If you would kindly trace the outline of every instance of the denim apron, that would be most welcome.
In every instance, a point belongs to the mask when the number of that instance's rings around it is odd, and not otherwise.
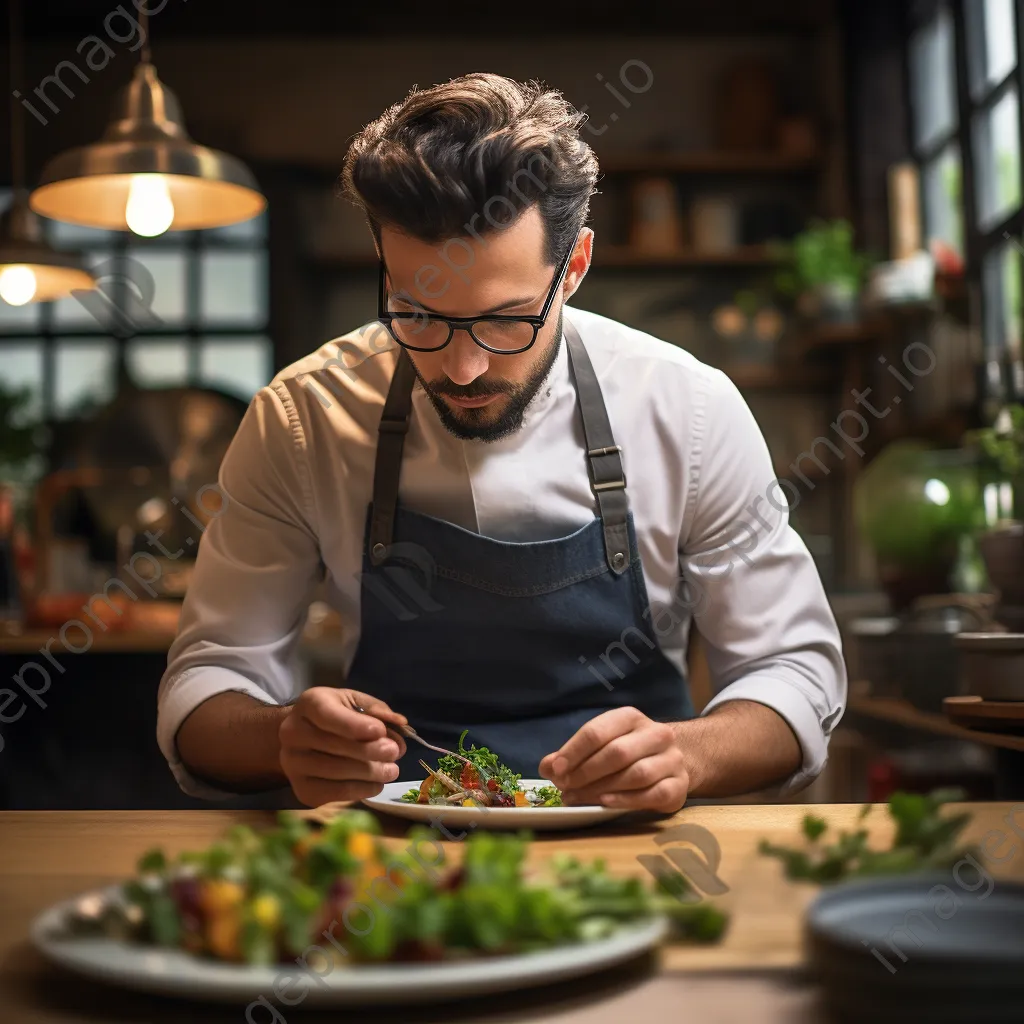
[[[491,748],[501,761],[526,777],[537,777],[539,760],[556,750],[590,719],[615,707],[633,706],[657,721],[677,721],[694,716],[685,677],[661,652],[646,613],[649,605],[618,447],[613,438],[599,382],[578,331],[564,320],[570,368],[584,429],[589,474],[599,513],[588,525],[560,539],[528,543],[498,541],[403,507],[398,501],[400,468],[415,376],[406,352],[400,354],[379,427],[373,497],[368,513],[361,580],[361,636],[346,684],[384,700],[432,743],[455,749],[462,730],[469,729],[466,743]],[[433,765],[436,756],[412,743],[399,763],[401,780],[422,778],[421,756]]]

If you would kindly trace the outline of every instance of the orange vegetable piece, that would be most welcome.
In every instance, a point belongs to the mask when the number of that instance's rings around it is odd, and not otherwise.
[[[361,860],[368,860],[375,856],[375,844],[373,836],[365,832],[355,832],[349,837],[348,844],[348,851],[355,857]]]
[[[525,807],[530,805],[525,792],[521,791],[517,791],[514,795],[515,805],[517,807]]]
[[[244,887],[237,883],[221,879],[207,879],[201,883],[199,898],[199,903],[204,913],[212,917],[231,910],[241,904],[244,898]]]
[[[240,935],[241,931],[241,922],[240,915],[231,909],[217,914],[209,919],[206,930],[207,945],[212,953],[220,959],[231,961],[237,961],[241,959]]]

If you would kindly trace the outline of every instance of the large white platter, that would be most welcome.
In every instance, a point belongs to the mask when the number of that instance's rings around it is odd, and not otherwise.
[[[421,781],[400,781],[386,784],[378,796],[364,799],[363,803],[374,810],[397,817],[424,823],[439,823],[450,829],[472,829],[477,827],[492,830],[561,831],[588,827],[622,816],[627,811],[594,805],[563,807],[548,807],[486,808],[406,803],[399,798],[410,789],[421,785]],[[544,779],[522,779],[519,784],[526,790],[551,784]]]
[[[313,971],[325,971],[323,961],[313,952],[306,957],[313,970],[305,971],[299,966],[259,967],[227,964],[199,959],[182,952],[164,950],[103,938],[55,938],[52,933],[78,898],[55,905],[38,916],[31,928],[32,943],[53,963],[89,978],[139,991],[221,1003],[238,1003],[240,1021],[249,1005],[260,1000],[277,1007],[286,1018],[291,1011],[275,994],[275,986],[299,1008],[309,1005],[330,1006],[426,1003],[546,984],[597,972],[632,958],[655,946],[665,934],[666,922],[661,918],[623,927],[608,938],[519,955],[419,964],[396,964],[351,967],[341,966],[314,979]],[[271,1012],[263,1004],[253,1010],[256,1019],[265,1019]]]

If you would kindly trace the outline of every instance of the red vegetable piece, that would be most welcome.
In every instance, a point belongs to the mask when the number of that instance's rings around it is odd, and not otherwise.
[[[473,765],[467,764],[463,767],[460,779],[460,783],[465,789],[474,788],[480,788],[479,776],[476,769]]]
[[[494,779],[492,778],[488,780],[487,785],[488,790],[495,793],[499,792],[499,783]]]

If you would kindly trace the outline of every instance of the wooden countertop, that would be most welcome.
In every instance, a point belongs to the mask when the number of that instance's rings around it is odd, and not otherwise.
[[[583,858],[604,857],[615,873],[645,875],[636,856],[664,850],[653,840],[660,831],[682,825],[699,826],[712,834],[722,853],[717,875],[731,890],[715,900],[733,913],[731,930],[719,948],[669,947],[657,955],[580,982],[503,995],[500,999],[442,1008],[416,1008],[414,1018],[419,1022],[504,1021],[607,1024],[648,1012],[678,1016],[678,1004],[685,999],[690,1020],[820,1021],[813,988],[794,982],[793,971],[801,965],[801,914],[816,890],[783,881],[778,864],[756,854],[760,838],[794,843],[804,814],[818,814],[836,828],[854,828],[858,805],[798,805],[694,806],[669,819],[645,820],[576,833],[539,835],[530,856],[537,859],[563,851]],[[85,1024],[89,1022],[234,1022],[244,1021],[244,1007],[213,1007],[133,994],[81,980],[53,969],[26,943],[28,924],[38,912],[56,900],[118,880],[132,871],[139,854],[158,844],[171,853],[206,845],[234,823],[271,824],[270,812],[169,811],[165,812],[0,812],[0,992],[4,992],[3,1019],[22,1024]],[[1015,843],[1009,822],[1015,821],[1024,839],[1024,804],[971,804],[974,817],[968,838],[978,840],[992,829],[1000,829]],[[346,1022],[407,1023],[410,1010],[345,1012]],[[1024,879],[1024,844],[1017,842],[1014,854],[992,869],[995,876]],[[885,809],[878,806],[866,820],[874,843],[888,843],[892,832]],[[338,1021],[338,1012],[315,1014],[287,1009],[286,1020]],[[405,826],[388,820],[385,833],[400,845]]]

